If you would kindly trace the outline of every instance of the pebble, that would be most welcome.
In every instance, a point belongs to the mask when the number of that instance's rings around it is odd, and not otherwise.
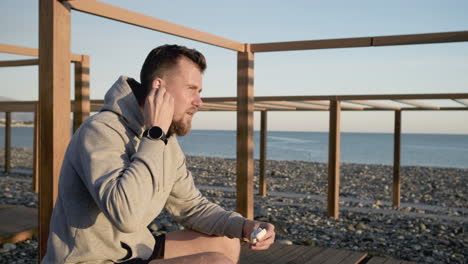
[[[4,245],[3,243],[3,249],[6,251],[11,251],[16,249],[16,245],[14,244],[9,243],[5,243]]]
[[[291,245],[293,244],[292,241],[284,239],[280,239],[282,240],[276,240],[275,243],[285,245]]]

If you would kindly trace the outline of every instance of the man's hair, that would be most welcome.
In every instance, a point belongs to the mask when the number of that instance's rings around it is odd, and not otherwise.
[[[194,49],[190,49],[184,46],[174,45],[163,45],[152,50],[148,55],[142,67],[140,74],[141,87],[137,89],[132,89],[138,101],[139,105],[144,105],[145,100],[152,86],[152,82],[158,77],[161,78],[165,72],[175,67],[180,59],[184,56],[196,64],[202,73],[206,70],[206,61],[204,56],[198,51]]]

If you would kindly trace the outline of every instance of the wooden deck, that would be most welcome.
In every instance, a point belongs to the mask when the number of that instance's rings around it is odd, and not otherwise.
[[[388,258],[367,256],[368,253],[345,250],[334,249],[295,245],[288,245],[274,244],[267,250],[258,251],[250,250],[247,243],[242,243],[240,260],[239,264],[298,264],[361,264],[379,264],[383,263],[388,264],[407,264],[414,263]]]
[[[258,251],[250,250],[247,243],[242,243],[240,260],[239,263],[244,264],[256,263],[263,264],[280,264],[284,263],[291,264],[308,264],[312,263],[323,264],[365,264],[399,264],[409,264],[410,262],[380,257],[370,257],[364,252],[359,252],[348,250],[344,250],[295,245],[290,245],[274,244],[267,250]],[[16,243],[31,238],[37,230],[38,225],[38,221],[37,209],[20,206],[4,205],[0,205],[0,244],[7,243]]]
[[[38,213],[37,209],[20,206],[4,205],[0,205],[0,244],[7,243],[14,243],[22,241],[31,238],[37,230],[38,224]]]

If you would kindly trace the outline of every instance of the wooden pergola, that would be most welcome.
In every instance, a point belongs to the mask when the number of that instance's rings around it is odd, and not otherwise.
[[[45,255],[51,214],[57,194],[58,178],[62,161],[70,136],[69,112],[62,110],[71,108],[69,83],[70,79],[69,63],[74,57],[70,51],[70,15],[72,10],[78,11],[193,40],[231,50],[237,52],[237,97],[218,101],[231,111],[237,111],[237,201],[236,210],[248,218],[253,218],[253,173],[254,169],[253,154],[253,113],[255,109],[264,110],[275,111],[270,105],[277,101],[290,101],[294,104],[314,104],[306,101],[318,101],[329,100],[329,105],[320,105],[329,108],[331,115],[330,161],[329,173],[334,182],[329,183],[329,202],[337,203],[337,194],[330,191],[338,189],[339,163],[339,128],[340,112],[346,100],[377,100],[372,98],[344,97],[333,96],[327,99],[314,97],[291,97],[284,99],[269,97],[254,98],[253,81],[254,53],[263,52],[320,49],[366,47],[396,45],[442,43],[468,41],[468,31],[406,35],[301,41],[269,43],[242,43],[203,32],[93,0],[79,0],[61,1],[39,0],[39,90],[39,131],[41,146],[39,152],[39,212],[40,217],[39,236],[40,260]],[[216,99],[205,99],[207,110],[217,110],[209,107]],[[332,216],[337,217],[338,213],[336,206]],[[467,97],[462,96],[450,99],[462,99]],[[295,106],[295,110],[302,110],[303,108]],[[422,95],[418,99],[429,99]],[[275,108],[292,106],[279,105]],[[392,100],[397,98],[383,98]],[[416,98],[406,98],[411,100]]]

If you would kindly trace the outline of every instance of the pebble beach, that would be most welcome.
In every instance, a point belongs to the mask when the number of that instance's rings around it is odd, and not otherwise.
[[[465,233],[468,229],[468,169],[424,167],[401,167],[401,207],[396,209],[392,205],[392,189],[393,167],[384,165],[370,165],[345,163],[341,165],[340,190],[340,219],[335,219],[326,217],[327,178],[328,164],[300,161],[270,161],[266,162],[267,196],[263,197],[258,194],[258,162],[255,163],[255,218],[260,221],[267,221],[275,225],[277,243],[306,245],[308,246],[366,251],[369,255],[384,256],[421,263],[467,263],[468,255],[468,237]],[[234,159],[188,156],[187,161],[188,168],[193,174],[195,182],[205,196],[210,200],[229,210],[235,210],[236,164]],[[37,195],[32,190],[32,148],[13,148],[12,153],[12,173],[6,174],[0,167],[0,204],[18,205],[37,208]],[[20,243],[0,245],[0,263],[37,263],[37,237]],[[156,234],[178,230],[185,228],[173,221],[168,213],[164,211],[148,227]],[[0,149],[0,159],[2,164],[4,152]]]

